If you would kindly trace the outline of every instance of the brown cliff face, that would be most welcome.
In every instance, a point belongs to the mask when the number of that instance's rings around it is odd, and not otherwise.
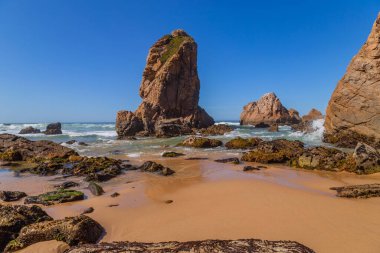
[[[157,41],[150,49],[140,88],[140,95],[143,101],[138,108],[135,113],[124,111],[118,112],[116,127],[119,137],[136,135],[138,133],[147,135],[172,136],[189,133],[192,128],[200,128],[207,127],[214,124],[214,120],[202,108],[198,106],[200,86],[197,70],[197,45],[191,36],[182,30],[176,30],[170,35],[166,35]]]
[[[326,112],[325,129],[325,141],[335,143],[341,146],[351,147],[355,147],[358,141],[363,141],[376,146],[380,147],[380,49],[380,12],[371,30],[371,32],[366,42],[362,47],[359,52],[351,61],[344,76],[339,82],[329,102]]]
[[[240,116],[240,125],[255,125],[261,123],[269,124],[269,125],[277,123],[282,124],[295,124],[299,122],[300,118],[297,111],[293,109],[289,112],[282,104],[277,96],[273,93],[267,93],[261,97],[258,101],[252,102],[243,107],[243,111]]]

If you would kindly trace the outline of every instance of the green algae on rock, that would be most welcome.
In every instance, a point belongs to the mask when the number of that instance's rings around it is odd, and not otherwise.
[[[178,146],[192,147],[197,148],[213,148],[218,147],[223,145],[222,141],[215,139],[204,138],[204,137],[191,136],[191,137],[186,138],[185,140],[178,144]]]
[[[246,139],[239,137],[237,137],[227,142],[225,145],[228,149],[247,149],[256,147],[257,145],[263,141],[262,139],[258,138],[250,138]]]
[[[29,196],[25,198],[25,204],[41,204],[47,206],[56,204],[61,203],[70,202],[84,199],[84,193],[79,191],[66,189],[60,189],[60,190],[49,192],[35,196]]]

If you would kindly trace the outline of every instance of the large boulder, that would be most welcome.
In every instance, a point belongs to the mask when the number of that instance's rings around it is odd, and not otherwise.
[[[213,125],[207,128],[200,129],[199,133],[200,132],[203,135],[223,135],[232,131],[233,131],[233,128],[231,126],[224,124],[216,124],[218,125]]]
[[[256,137],[252,138],[247,138],[247,139],[239,137],[237,137],[229,141],[225,144],[225,147],[229,149],[247,149],[256,147],[256,146],[264,140],[261,139]]]
[[[241,159],[243,161],[263,163],[284,163],[288,162],[292,159],[302,154],[304,150],[304,144],[299,141],[291,141],[283,139],[276,139],[278,140],[260,142],[254,149],[248,152],[244,153]]]
[[[355,172],[359,174],[369,174],[373,173],[380,172],[380,154],[377,150],[370,146],[364,143],[358,143],[355,149],[353,154],[353,158],[355,161]]]
[[[0,191],[0,199],[6,202],[16,201],[19,200],[24,197],[27,196],[25,192],[17,191]]]
[[[27,225],[37,222],[49,220],[53,219],[44,211],[40,207],[36,206],[9,205],[0,205],[0,252],[2,252],[6,245],[11,241],[15,239],[22,228]]]
[[[123,252],[146,253],[168,253],[191,252],[219,252],[260,253],[264,252],[271,253],[314,253],[314,251],[303,245],[294,241],[270,241],[254,239],[243,239],[239,240],[208,240],[200,241],[178,242],[174,241],[170,242],[150,243],[138,242],[119,242],[81,245],[74,247],[67,251],[67,253],[103,253],[110,252],[119,253]]]
[[[193,136],[191,136],[187,138],[177,145],[180,146],[190,147],[199,148],[213,148],[218,147],[223,145],[222,141],[216,139],[212,139],[203,137]]]
[[[25,138],[14,135],[8,134],[0,134],[0,160],[15,161],[21,160],[24,161],[32,159],[34,160],[38,159],[65,158],[78,153],[71,149],[50,141],[43,140],[39,141],[32,141]]]
[[[270,125],[277,123],[282,124],[295,124],[300,122],[300,118],[297,111],[293,110],[290,112],[284,107],[275,93],[267,93],[262,96],[258,101],[252,102],[243,107],[243,110],[240,116],[240,125],[256,125],[262,123]]]
[[[43,133],[47,135],[55,135],[62,134],[61,125],[61,123],[59,122],[55,123],[52,123],[48,125],[46,129]]]
[[[34,128],[30,126],[25,128],[24,128],[21,130],[20,130],[19,134],[34,134],[41,133],[40,129],[38,129]]]
[[[143,100],[141,104],[135,112],[121,111],[117,114],[116,125],[117,132],[120,139],[130,136],[139,135],[156,135],[159,137],[175,136],[184,134],[188,134],[188,130],[192,128],[204,128],[214,124],[214,120],[198,104],[199,99],[200,83],[197,71],[197,45],[191,36],[182,30],[176,30],[160,39],[150,48],[140,88],[140,95]],[[172,123],[168,125],[167,120]]]
[[[372,30],[367,40],[358,53],[351,61],[344,76],[339,82],[331,97],[326,111],[325,128],[325,136],[324,140],[331,143],[335,143],[340,146],[354,148],[358,142],[365,142],[377,148],[380,148],[380,14],[379,14],[372,28]]]
[[[86,243],[96,243],[104,232],[104,230],[102,226],[94,220],[87,216],[83,215],[75,217],[68,217],[62,220],[46,221],[35,223],[22,228],[17,238],[9,243],[4,251],[11,252],[16,251],[38,242],[53,240],[62,241],[71,246]]]

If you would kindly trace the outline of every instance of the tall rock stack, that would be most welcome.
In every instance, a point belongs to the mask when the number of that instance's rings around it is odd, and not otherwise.
[[[166,35],[157,41],[150,49],[140,88],[140,95],[143,100],[139,107],[134,113],[129,111],[119,111],[117,115],[116,124],[116,128],[119,138],[137,135],[154,135],[159,137],[174,136],[191,133],[193,128],[203,128],[214,124],[214,120],[207,114],[205,110],[198,105],[200,88],[200,83],[197,70],[197,45],[193,39],[184,30],[175,30],[170,35]]]
[[[244,106],[242,112],[240,116],[240,125],[254,125],[263,124],[267,125],[280,124],[298,124],[301,120],[297,111],[293,109],[289,110],[283,106],[279,99],[275,93],[267,93],[262,96],[258,101],[251,102]]]
[[[324,141],[333,143],[343,147],[355,147],[358,142],[362,141],[374,146],[380,148],[380,12],[371,30],[371,32],[366,42],[362,47],[359,52],[351,61],[344,76],[339,82],[330,100],[326,111],[325,130]]]

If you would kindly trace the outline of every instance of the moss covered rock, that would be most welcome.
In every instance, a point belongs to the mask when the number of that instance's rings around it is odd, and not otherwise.
[[[56,204],[61,203],[70,202],[84,199],[84,195],[83,192],[78,191],[74,190],[64,189],[60,189],[60,190],[49,192],[35,196],[29,196],[25,198],[25,204],[41,204],[47,206]]]
[[[212,139],[201,137],[192,136],[187,138],[184,141],[178,144],[180,146],[192,147],[197,148],[212,148],[216,147],[221,146],[223,145],[222,141],[216,139]]]
[[[150,172],[159,174],[164,176],[168,176],[173,174],[176,172],[171,169],[155,162],[151,161],[148,161],[146,162],[137,169],[139,169],[146,172]]]
[[[186,154],[170,151],[168,152],[164,152],[162,155],[162,157],[176,157],[183,156]]]
[[[247,149],[256,147],[257,145],[263,141],[262,139],[258,138],[249,138],[245,139],[240,137],[237,137],[227,142],[225,145],[228,149]]]

